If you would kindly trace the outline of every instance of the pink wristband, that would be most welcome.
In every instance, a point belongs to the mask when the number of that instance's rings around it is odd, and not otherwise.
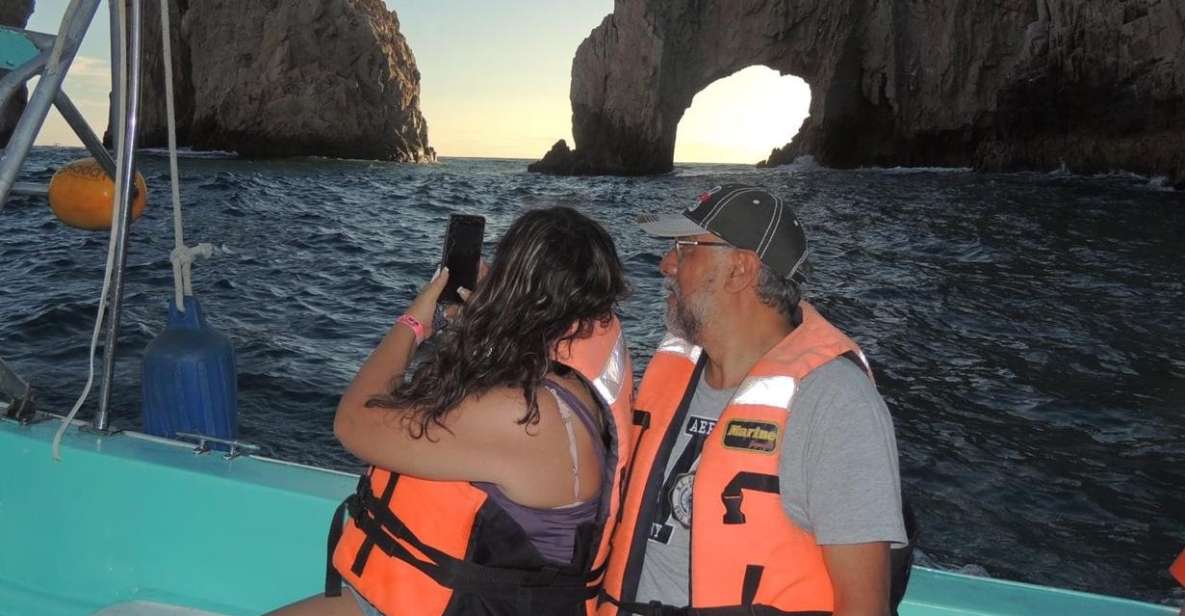
[[[411,329],[414,335],[417,346],[422,343],[426,336],[426,330],[424,324],[410,314],[405,314],[397,319],[396,323],[404,325]]]

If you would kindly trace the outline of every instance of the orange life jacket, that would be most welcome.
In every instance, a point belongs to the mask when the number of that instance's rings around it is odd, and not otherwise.
[[[612,441],[607,448],[607,462],[614,471],[603,478],[598,522],[577,529],[574,560],[564,567],[542,559],[519,524],[483,491],[466,482],[425,480],[372,467],[360,480],[358,490],[339,507],[330,532],[326,595],[340,595],[342,578],[386,615],[484,614],[584,614],[592,610],[608,554],[610,532],[620,504],[618,482],[631,453],[624,435],[630,420],[632,391],[631,363],[619,321],[614,317],[606,326],[598,325],[590,337],[560,345],[553,359],[574,369],[592,384],[598,398],[610,411],[605,418]],[[343,520],[347,509],[351,519]]]
[[[797,385],[814,369],[842,355],[855,359],[867,370],[867,362],[856,344],[803,302],[801,323],[754,366],[737,390],[704,443],[692,490],[689,599],[695,614],[749,614],[754,607],[765,606],[759,613],[833,611],[833,589],[819,548],[812,535],[796,525],[784,512],[779,495],[779,457]],[[661,344],[643,376],[635,406],[635,430],[640,432],[628,481],[623,509],[627,513],[614,531],[613,548],[598,609],[603,616],[625,613],[663,613],[659,606],[634,603],[649,534],[662,530],[652,521],[660,499],[666,466],[705,362],[699,347],[670,335]]]
[[[1185,587],[1185,551],[1184,549],[1177,558],[1170,568],[1170,572],[1179,584]]]

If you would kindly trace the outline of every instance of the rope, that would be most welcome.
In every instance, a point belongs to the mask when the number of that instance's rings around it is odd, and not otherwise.
[[[170,257],[173,267],[176,305],[178,310],[184,312],[184,296],[193,296],[191,273],[191,268],[195,257],[199,256],[207,258],[211,257],[215,249],[210,243],[202,243],[191,248],[180,244],[171,252]]]
[[[184,239],[177,156],[173,77],[171,55],[171,31],[168,0],[160,0],[161,28],[163,47],[168,137],[175,246],[170,255],[174,277],[175,305],[180,312],[185,312],[184,297],[193,295],[192,287],[191,268],[195,257],[200,256],[208,258],[213,254],[213,246],[204,243],[192,248],[185,246]]]
[[[86,400],[93,385],[95,373],[95,356],[105,314],[108,295],[114,269],[118,227],[115,223],[114,207],[121,203],[124,197],[120,182],[115,182],[115,193],[113,201],[113,222],[111,228],[105,274],[89,352],[89,368],[87,381],[82,392],[69,413],[62,421],[52,441],[52,456],[55,461],[61,461],[60,444],[65,432]],[[127,91],[126,87],[128,70],[127,46],[126,3],[118,0],[118,25],[121,54],[118,70],[120,84],[124,85],[118,94],[119,110],[125,110],[127,105]],[[127,123],[127,113],[121,113],[116,126],[117,142],[122,144],[126,137]],[[119,150],[116,177],[122,177],[127,161],[123,154],[123,148]],[[67,18],[71,13],[67,11]]]

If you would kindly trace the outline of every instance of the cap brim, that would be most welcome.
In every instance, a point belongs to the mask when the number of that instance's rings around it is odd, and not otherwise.
[[[690,236],[708,233],[710,232],[681,214],[661,216],[645,214],[640,216],[635,220],[645,233],[653,236],[664,237],[677,237]]]

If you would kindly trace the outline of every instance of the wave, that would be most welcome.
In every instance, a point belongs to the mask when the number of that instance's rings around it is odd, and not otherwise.
[[[214,160],[235,159],[239,158],[237,154],[233,152],[217,150],[194,150],[188,147],[178,148],[177,153],[179,158],[194,159],[210,159]],[[143,148],[137,150],[137,153],[144,154],[155,157],[169,157],[169,150],[166,148]]]
[[[1172,184],[1167,176],[1149,176],[1125,170],[1115,170],[1103,173],[1099,173],[1089,176],[1079,176],[1082,177],[1089,177],[1095,179],[1118,179],[1129,180],[1139,183],[1141,188],[1154,192],[1177,192],[1178,189]]]
[[[755,169],[754,165],[731,163],[676,163],[674,168],[669,175],[676,177],[701,177],[708,176],[752,174]]]
[[[953,174],[970,173],[975,170],[970,167],[948,167],[926,166],[911,167],[903,166],[898,166],[894,167],[862,167],[861,170],[869,171],[873,171],[889,175],[933,174],[940,173]]]
[[[1177,192],[1178,189],[1171,184],[1166,176],[1155,176],[1148,179],[1145,188],[1151,191],[1158,192]]]
[[[1057,169],[1046,172],[1018,172],[1017,175],[1029,175],[1043,177],[1079,179],[1086,180],[1118,180],[1127,182],[1134,185],[1137,189],[1146,190],[1150,192],[1162,192],[1171,193],[1181,191],[1165,176],[1161,175],[1151,176],[1123,169],[1115,169],[1104,172],[1092,173],[1082,173],[1073,171],[1063,162]]]

